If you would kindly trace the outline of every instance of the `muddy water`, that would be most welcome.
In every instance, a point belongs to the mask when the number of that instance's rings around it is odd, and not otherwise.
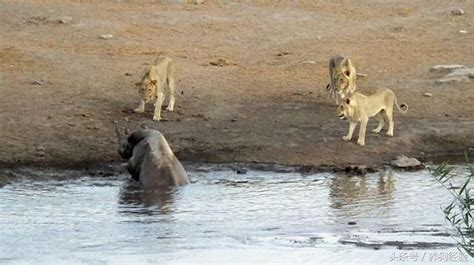
[[[402,257],[410,257],[403,264],[426,262],[436,255],[456,255],[458,251],[449,233],[450,226],[446,224],[440,206],[449,204],[451,197],[426,171],[414,173],[379,173],[361,177],[336,176],[329,174],[304,175],[297,173],[282,173],[250,171],[242,176],[229,170],[212,171],[198,170],[189,173],[193,183],[186,187],[160,192],[143,192],[123,176],[101,178],[85,176],[79,179],[56,181],[23,180],[0,188],[0,264],[243,264],[247,263],[256,264],[373,264],[400,263]],[[437,264],[434,258],[429,264]]]

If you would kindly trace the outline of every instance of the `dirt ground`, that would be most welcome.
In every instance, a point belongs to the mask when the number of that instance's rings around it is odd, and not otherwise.
[[[344,0],[296,1],[207,1],[202,5],[169,1],[63,1],[5,0],[0,2],[0,164],[5,167],[23,165],[78,167],[90,166],[118,161],[113,123],[132,129],[143,125],[161,130],[181,160],[196,162],[260,162],[319,167],[359,164],[379,166],[401,154],[417,157],[425,161],[440,155],[461,154],[474,144],[474,82],[437,85],[433,82],[438,76],[428,71],[435,64],[462,64],[474,68],[474,5],[468,1],[378,0],[353,2]],[[348,127],[347,121],[340,121],[335,114],[336,107],[324,88],[328,79],[327,61],[334,53],[351,57],[358,71],[369,76],[358,80],[359,91],[367,94],[379,87],[391,88],[400,100],[411,106],[407,114],[395,113],[395,137],[368,133],[365,148],[341,139]],[[133,84],[140,79],[146,65],[162,52],[177,61],[177,108],[174,113],[164,112],[165,122],[153,123],[151,105],[144,114],[132,113],[139,101]],[[465,15],[453,16],[450,10],[464,8]],[[103,34],[112,34],[112,39],[100,39]],[[58,22],[65,16],[72,17],[71,21]],[[216,67],[212,62],[225,62]],[[371,121],[369,131],[377,122]],[[423,97],[428,91],[433,97]]]

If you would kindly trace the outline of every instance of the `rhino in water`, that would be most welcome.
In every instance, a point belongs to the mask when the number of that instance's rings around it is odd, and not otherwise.
[[[150,189],[162,187],[179,186],[188,184],[189,180],[185,170],[170,148],[166,139],[158,130],[148,129],[140,129],[127,136],[121,136],[116,127],[117,136],[119,140],[119,145],[118,152],[123,159],[128,159],[127,168],[133,179],[137,180],[143,188]]]

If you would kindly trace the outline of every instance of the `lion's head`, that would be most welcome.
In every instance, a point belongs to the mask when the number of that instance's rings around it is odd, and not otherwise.
[[[352,63],[352,62],[349,58],[345,58],[341,63],[339,66],[335,67],[331,77],[334,91],[339,94],[342,94],[350,85],[351,87],[351,82],[355,82],[356,75],[355,68]]]
[[[156,84],[157,81],[155,80],[147,80],[145,81],[138,82],[134,85],[136,85],[138,92],[139,96],[143,99],[147,101],[149,101],[155,98]]]
[[[351,105],[351,100],[348,98],[346,98],[338,105],[336,113],[339,118],[342,119],[350,118],[352,115],[354,106]]]

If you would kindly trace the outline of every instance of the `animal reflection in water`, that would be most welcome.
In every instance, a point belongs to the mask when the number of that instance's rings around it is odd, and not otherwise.
[[[370,210],[369,207],[375,207],[386,206],[393,202],[393,193],[395,190],[395,181],[391,172],[384,172],[379,176],[356,176],[338,175],[333,178],[330,184],[330,199],[332,208],[339,209],[348,206],[358,206],[352,208],[360,210]]]
[[[160,187],[156,189],[143,189],[135,180],[128,180],[123,185],[119,193],[119,202],[123,207],[121,211],[129,213],[144,214],[150,215],[159,213],[160,214],[166,214],[172,212],[174,208],[175,196],[177,196],[178,188],[172,187]]]

